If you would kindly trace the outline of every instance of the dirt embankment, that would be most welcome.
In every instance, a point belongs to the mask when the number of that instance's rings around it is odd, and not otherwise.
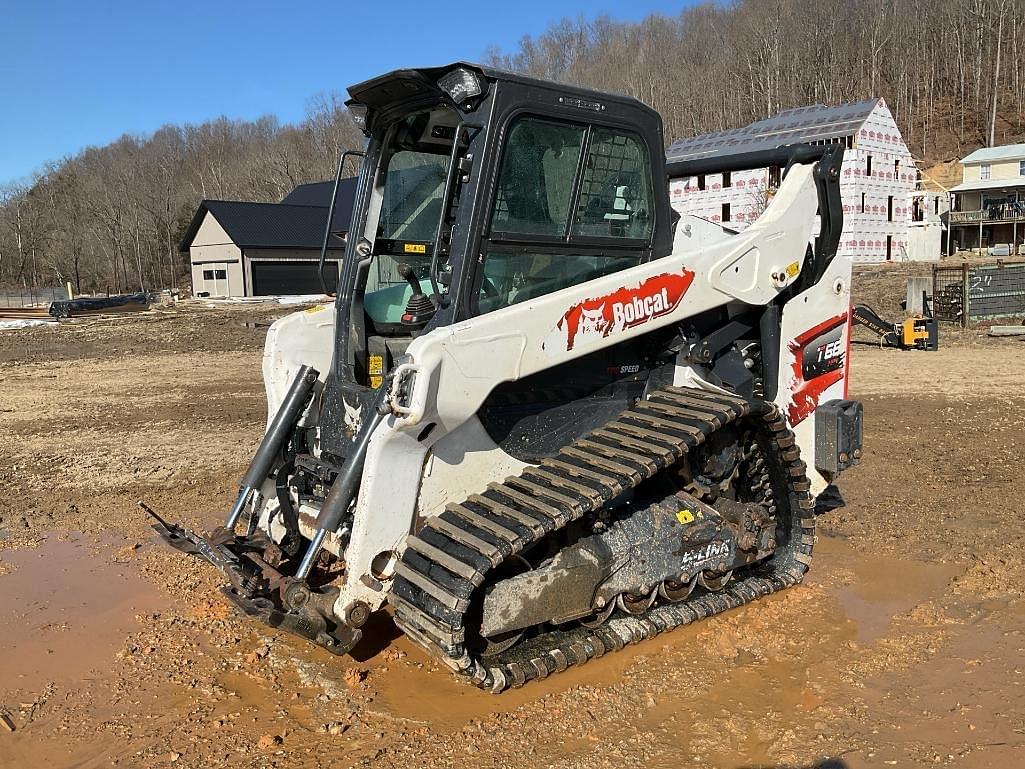
[[[115,322],[15,332],[0,337],[0,476],[7,493],[0,500],[0,613],[7,619],[0,665],[0,699],[17,731],[0,730],[0,766],[98,767],[533,766],[572,767],[811,767],[833,758],[850,767],[1016,766],[1025,754],[1025,713],[1020,706],[1025,646],[1021,512],[1025,481],[1017,463],[1025,440],[1022,343],[944,329],[944,348],[928,355],[855,346],[852,391],[866,406],[866,459],[840,483],[847,506],[822,515],[815,567],[802,586],[496,698],[463,685],[398,635],[386,617],[375,618],[355,656],[340,658],[236,616],[220,595],[218,574],[155,543],[135,503],[142,497],[168,518],[207,528],[222,518],[266,419],[258,362],[266,323],[278,311],[196,310]],[[894,272],[855,280],[860,299],[878,282],[877,310],[892,313]]]

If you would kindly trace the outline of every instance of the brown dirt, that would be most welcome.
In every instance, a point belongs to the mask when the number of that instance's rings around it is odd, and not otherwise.
[[[259,363],[264,326],[280,310],[190,308],[159,315],[6,333],[0,337],[0,506],[0,615],[5,619],[0,667],[0,709],[9,712],[15,732],[0,731],[0,767],[298,767],[331,766],[776,767],[846,766],[850,767],[1017,766],[1025,755],[1025,711],[1020,707],[1025,645],[1021,511],[1025,480],[1017,465],[1025,437],[1022,343],[943,328],[943,350],[934,354],[855,347],[853,394],[866,405],[866,457],[840,484],[847,506],[821,515],[816,564],[805,585],[498,697],[466,687],[400,636],[386,617],[375,618],[355,655],[340,658],[236,616],[218,593],[214,570],[157,545],[135,503],[142,498],[169,518],[208,528],[222,517],[265,419]],[[904,292],[899,270],[857,279],[856,290],[887,307]]]
[[[963,181],[963,167],[957,158],[936,163],[923,171],[923,182],[926,189],[941,191],[946,191],[959,184]]]

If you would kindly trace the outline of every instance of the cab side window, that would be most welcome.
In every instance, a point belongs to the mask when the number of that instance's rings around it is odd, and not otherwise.
[[[565,236],[570,213],[572,189],[585,128],[578,126],[555,123],[533,118],[523,118],[514,123],[508,134],[499,177],[496,202],[491,221],[491,230],[499,232],[560,237]]]
[[[514,120],[508,131],[497,181],[489,235],[483,249],[484,259],[476,277],[479,286],[476,296],[477,312],[487,313],[637,265],[646,253],[654,222],[651,213],[652,189],[649,153],[642,139],[631,131],[569,123],[527,116]]]

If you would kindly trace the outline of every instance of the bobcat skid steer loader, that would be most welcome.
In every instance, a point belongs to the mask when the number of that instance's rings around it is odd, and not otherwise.
[[[666,163],[660,115],[633,99],[575,88],[459,63],[447,67],[396,71],[352,87],[350,108],[368,137],[335,303],[279,319],[268,332],[263,365],[271,419],[225,525],[204,536],[161,522],[155,526],[172,545],[210,561],[229,580],[224,592],[243,612],[341,654],[353,649],[369,616],[389,605],[400,630],[479,687],[498,692],[796,584],[812,562],[815,496],[860,457],[861,407],[847,399],[851,263],[835,256],[842,225],[838,178],[842,147],[797,145],[712,160]],[[786,170],[764,214],[739,234],[672,211],[669,179],[772,166]]]

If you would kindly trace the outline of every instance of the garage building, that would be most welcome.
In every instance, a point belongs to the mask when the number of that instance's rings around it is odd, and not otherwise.
[[[260,203],[236,201],[204,200],[199,206],[179,245],[179,250],[190,255],[193,295],[216,297],[242,297],[278,295],[320,294],[323,290],[317,271],[333,181],[300,185],[279,203]],[[351,219],[355,179],[345,179],[340,183],[324,272],[325,281],[332,287],[336,283],[347,230]]]

